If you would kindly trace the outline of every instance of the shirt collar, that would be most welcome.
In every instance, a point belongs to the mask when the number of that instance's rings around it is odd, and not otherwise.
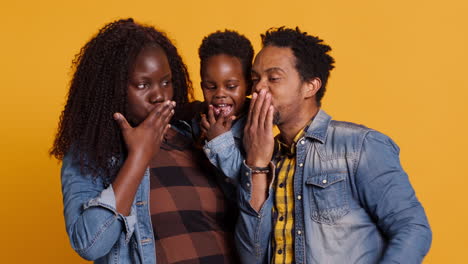
[[[305,135],[307,137],[309,137],[317,140],[323,143],[325,142],[329,125],[331,121],[331,116],[329,116],[326,112],[321,109],[320,109],[318,113],[312,118],[312,122],[306,130]]]
[[[296,135],[293,140],[293,143],[289,146],[283,142],[281,141],[281,137],[277,137],[276,139],[278,148],[278,152],[276,152],[280,155],[286,155],[290,157],[294,155],[295,155],[297,142],[304,134],[306,130],[307,130],[311,123],[310,124],[310,120],[305,127],[300,130],[299,131]]]

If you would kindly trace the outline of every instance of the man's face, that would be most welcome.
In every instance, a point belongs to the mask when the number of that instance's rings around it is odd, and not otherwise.
[[[275,109],[274,118],[274,124],[280,125],[290,120],[295,120],[294,115],[300,112],[304,97],[302,88],[303,83],[295,66],[296,60],[291,48],[285,47],[265,46],[256,57],[252,69],[253,91],[258,92],[262,89],[265,89],[271,93],[272,97],[272,103]]]

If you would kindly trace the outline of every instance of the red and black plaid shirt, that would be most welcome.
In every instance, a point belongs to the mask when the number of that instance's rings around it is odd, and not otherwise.
[[[150,210],[155,239],[156,254],[158,264],[172,263],[183,264],[210,264],[237,263],[233,243],[233,232],[235,220],[228,201],[216,183],[214,169],[208,161],[202,151],[194,145],[193,140],[177,132],[173,129],[169,129],[166,136],[156,157],[151,163],[150,176],[151,191],[150,196]]]

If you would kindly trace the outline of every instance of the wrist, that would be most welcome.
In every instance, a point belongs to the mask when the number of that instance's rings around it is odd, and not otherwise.
[[[148,163],[149,161],[152,157],[151,153],[148,151],[143,150],[145,149],[138,149],[134,150],[129,150],[128,152],[127,159],[130,160],[137,162],[139,162]]]
[[[269,166],[263,167],[251,167],[249,166],[250,171],[251,169],[251,174],[268,174],[270,172],[270,168]]]
[[[257,167],[258,168],[263,168],[268,167],[268,166],[270,162],[268,161],[254,160],[250,160],[247,158],[245,162],[248,167],[251,168]]]

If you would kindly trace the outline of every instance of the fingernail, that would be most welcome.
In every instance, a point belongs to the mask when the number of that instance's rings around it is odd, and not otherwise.
[[[262,95],[266,93],[266,92],[263,88],[260,92],[261,95],[262,93]]]
[[[255,99],[257,98],[257,93],[256,92],[252,94],[252,98]]]

